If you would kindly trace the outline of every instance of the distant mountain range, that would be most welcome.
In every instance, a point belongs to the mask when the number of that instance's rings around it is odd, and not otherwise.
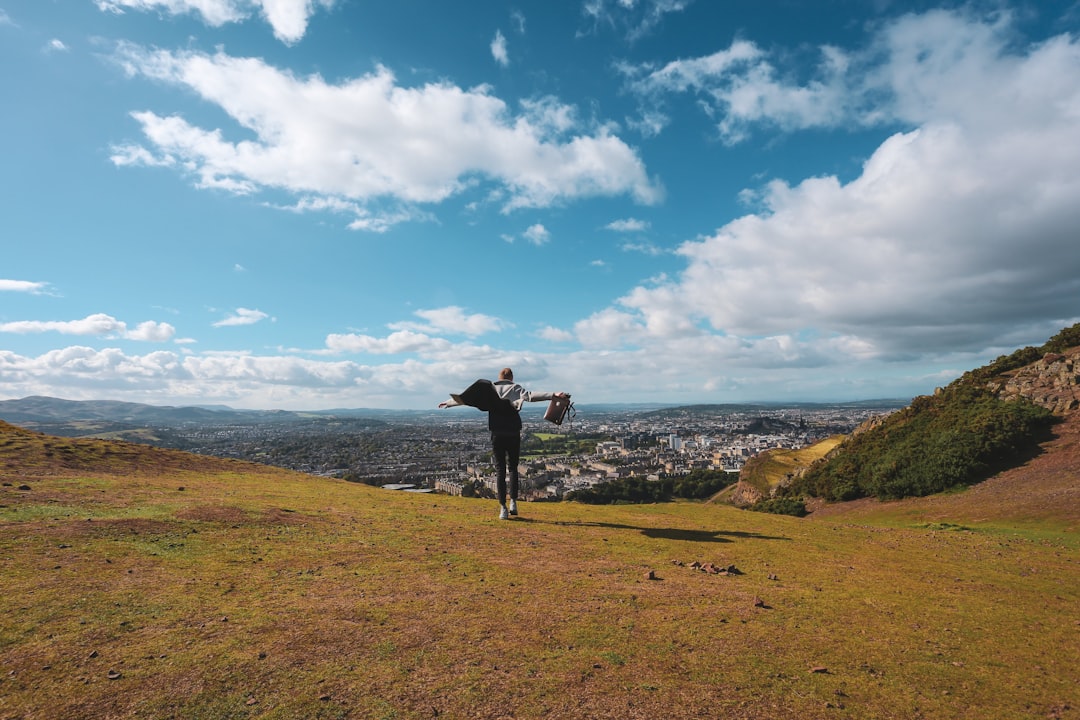
[[[340,408],[316,411],[261,410],[239,410],[220,405],[194,406],[163,406],[108,400],[75,401],[44,396],[30,396],[25,398],[0,401],[0,419],[12,424],[35,428],[84,423],[92,426],[163,427],[203,426],[306,422],[335,419],[362,419],[386,422],[395,420],[418,421],[450,417],[440,410],[393,410],[369,408]],[[689,413],[704,416],[757,411],[780,407],[792,408],[865,407],[898,408],[906,405],[907,400],[871,400],[845,403],[761,403],[676,406],[653,403],[630,403],[578,405],[576,409],[594,414],[621,413],[634,413],[653,418],[669,418]],[[527,407],[528,415],[543,414],[543,403],[536,403],[534,407]]]
[[[26,398],[0,401],[0,419],[16,425],[31,426],[77,423],[141,426],[167,426],[171,427],[194,425],[206,426],[263,423],[288,423],[340,417],[358,417],[382,419],[401,413],[394,411],[368,409],[303,412],[276,410],[238,410],[223,406],[163,406],[107,400],[77,401],[41,396],[31,396]]]

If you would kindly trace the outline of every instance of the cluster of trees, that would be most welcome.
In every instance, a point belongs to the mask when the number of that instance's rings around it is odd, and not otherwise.
[[[816,464],[779,493],[784,497],[814,496],[839,501],[868,496],[889,499],[926,495],[978,482],[1036,452],[1039,443],[1047,439],[1054,418],[1048,410],[1027,401],[1004,401],[966,376],[935,395],[916,398],[909,407],[889,417],[879,426],[850,438],[831,456]]]
[[[712,496],[735,481],[731,474],[720,471],[695,470],[687,475],[675,477],[667,477],[654,481],[641,477],[622,478],[603,483],[591,488],[572,491],[565,496],[565,500],[591,504],[627,504],[669,502],[676,498],[685,499],[704,499]]]

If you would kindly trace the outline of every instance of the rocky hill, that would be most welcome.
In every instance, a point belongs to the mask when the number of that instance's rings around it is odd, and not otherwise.
[[[1002,399],[1007,401],[1025,399],[1046,408],[1058,416],[1065,416],[1080,410],[1080,347],[1074,347],[1063,353],[1050,353],[1023,367],[1006,372],[986,383]]]
[[[1049,442],[1055,435],[1055,428],[1071,422],[1080,412],[1080,324],[1065,329],[1039,348],[1027,347],[970,372],[933,395],[918,398],[900,412],[870,420],[815,462],[792,468],[767,488],[754,488],[741,477],[743,503],[767,500],[768,496],[788,498],[823,498],[830,501],[852,500],[869,496],[888,499],[927,495],[983,481],[1002,472],[1022,465],[1041,453],[1063,450]],[[744,472],[757,472],[768,457],[748,465]]]

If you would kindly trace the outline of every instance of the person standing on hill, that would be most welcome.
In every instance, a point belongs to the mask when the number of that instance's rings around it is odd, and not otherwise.
[[[549,401],[556,397],[570,398],[566,392],[548,393],[530,392],[514,381],[512,370],[508,367],[501,370],[497,381],[478,380],[461,394],[451,394],[451,400],[439,404],[440,408],[470,405],[488,413],[488,421],[496,467],[497,493],[500,506],[499,518],[504,520],[518,514],[517,503],[519,488],[519,465],[522,423],[519,412],[525,402]],[[509,472],[509,505],[507,501],[507,476]]]

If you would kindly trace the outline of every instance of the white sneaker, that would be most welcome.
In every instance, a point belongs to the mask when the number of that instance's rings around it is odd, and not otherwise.
[[[505,505],[500,505],[499,520],[508,520],[509,516],[507,508]]]
[[[518,515],[517,505],[516,500],[512,499],[509,502],[509,515],[516,516]]]

